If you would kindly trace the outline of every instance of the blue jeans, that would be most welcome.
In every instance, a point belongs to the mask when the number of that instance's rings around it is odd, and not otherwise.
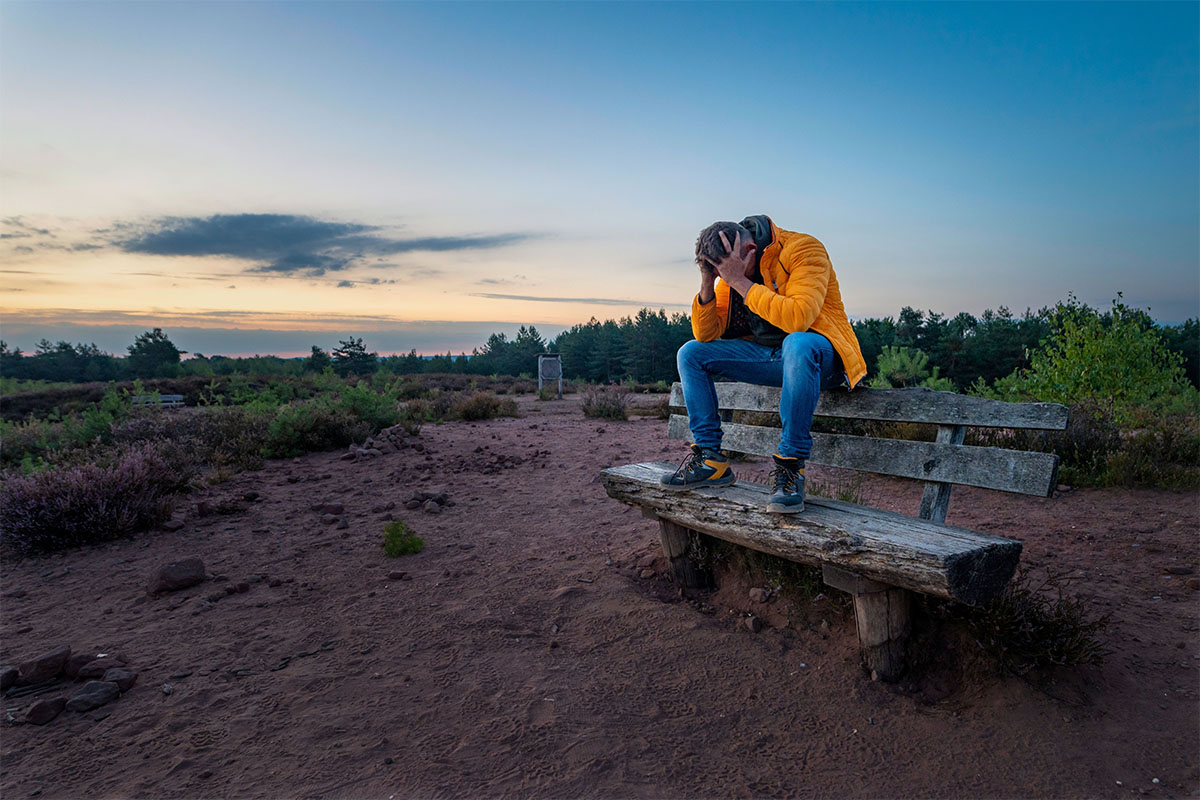
[[[714,379],[720,377],[727,380],[782,387],[780,414],[783,428],[778,450],[780,456],[808,459],[812,447],[811,423],[821,390],[835,387],[842,382],[844,371],[840,359],[827,338],[814,332],[790,333],[778,349],[743,340],[689,341],[678,350],[677,363],[693,441],[703,447],[720,450],[722,435]]]

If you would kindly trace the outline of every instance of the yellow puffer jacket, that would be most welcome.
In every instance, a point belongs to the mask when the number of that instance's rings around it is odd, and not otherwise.
[[[866,375],[865,360],[844,308],[837,279],[823,243],[812,236],[780,229],[771,221],[772,241],[761,253],[760,268],[765,284],[754,284],[745,299],[746,306],[757,315],[786,332],[814,331],[826,337],[840,356],[852,388]],[[700,341],[714,341],[722,335],[728,322],[730,286],[718,278],[715,287],[715,302],[701,304],[698,293],[693,302],[691,321],[695,338]]]

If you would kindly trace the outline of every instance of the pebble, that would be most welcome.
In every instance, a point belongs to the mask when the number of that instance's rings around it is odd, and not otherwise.
[[[67,701],[66,706],[68,710],[79,712],[87,712],[106,704],[120,696],[120,689],[116,683],[92,680],[88,682]]]
[[[403,571],[390,571],[388,574],[388,580],[403,580],[407,573]]]
[[[267,583],[268,587],[275,588],[281,586],[282,582],[280,578],[271,578]]]
[[[169,531],[177,531],[182,529],[185,525],[184,521],[179,519],[172,519],[162,524],[163,529]]]
[[[1168,566],[1165,571],[1170,575],[1185,576],[1191,575],[1195,572],[1192,568],[1184,566]]]
[[[78,679],[91,680],[100,680],[106,672],[115,667],[124,665],[116,659],[110,657],[98,658],[94,659],[79,669],[77,675]]]
[[[657,557],[655,554],[651,553],[643,556],[636,563],[637,568],[645,568],[653,566]]]
[[[337,515],[330,513],[324,513],[321,518],[321,522],[324,524],[331,524],[337,522],[339,518]]]
[[[162,693],[168,696],[172,694],[174,690],[172,684],[163,684],[161,688]]]
[[[639,578],[646,579],[653,578],[656,574],[655,570],[648,568],[644,568],[639,573]]]
[[[757,633],[761,631],[762,627],[762,621],[757,617],[752,616],[744,618],[743,623],[746,629],[753,633]]]
[[[422,508],[425,513],[436,514],[442,513],[442,507],[432,499],[427,501],[423,504]]]
[[[345,529],[349,528],[349,522],[345,517],[341,518],[336,526],[335,525],[336,529]]]
[[[256,491],[249,491],[243,494],[243,499],[252,502],[258,500],[261,495]]]
[[[16,683],[19,675],[19,671],[17,667],[13,666],[4,666],[0,668],[0,692],[6,691]]]
[[[25,713],[24,720],[27,724],[43,725],[53,720],[66,708],[67,698],[60,697],[48,700],[42,699],[33,703]]]
[[[749,598],[752,602],[763,603],[767,602],[769,595],[768,589],[763,588],[753,588],[749,590]]]

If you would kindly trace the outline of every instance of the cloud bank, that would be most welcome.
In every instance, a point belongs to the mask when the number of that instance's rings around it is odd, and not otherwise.
[[[531,234],[514,232],[491,235],[397,238],[379,226],[323,220],[309,216],[282,214],[218,214],[205,217],[162,217],[131,232],[131,226],[121,225],[97,233],[113,233],[110,243],[125,252],[167,256],[222,256],[253,262],[252,272],[318,276],[356,266],[380,266],[379,258],[415,252],[443,252],[496,249],[532,238]]]

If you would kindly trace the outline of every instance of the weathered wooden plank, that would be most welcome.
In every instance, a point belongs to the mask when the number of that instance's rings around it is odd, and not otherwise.
[[[837,391],[822,392],[815,414],[819,416],[860,419],[990,427],[1064,430],[1069,412],[1065,406],[1049,403],[1013,403],[920,388],[894,389],[886,390],[859,388],[851,392]],[[716,388],[720,409],[778,412],[780,401],[780,388],[732,382],[717,382]],[[684,407],[681,384],[677,382],[672,387],[670,406]]]
[[[809,461],[813,463],[923,480],[973,486],[1048,497],[1054,489],[1059,458],[1055,454],[1008,450],[997,448],[831,434],[813,433],[814,443]],[[723,422],[722,448],[730,451],[769,456],[777,451],[780,429]],[[672,415],[669,422],[669,438],[686,439],[690,436],[686,416]]]
[[[953,483],[941,482],[926,482],[924,489],[919,512],[919,517],[939,524],[944,523],[948,510]],[[965,435],[965,426],[939,426],[936,442],[954,445],[962,445]]]
[[[695,533],[671,520],[659,519],[663,550],[670,562],[673,575],[681,586],[688,588],[703,588],[710,585],[711,581],[709,574],[689,553],[691,536]]]
[[[662,489],[658,479],[676,469],[672,463],[648,463],[609,468],[600,473],[608,495],[629,504],[654,508],[660,518],[750,548],[808,564],[830,563],[883,583],[970,604],[982,603],[1003,589],[1015,570],[1022,547],[1019,542],[927,522],[910,517],[819,497],[809,498],[803,514],[779,515],[765,512],[768,487],[746,482],[722,489],[702,489],[685,492]]]

